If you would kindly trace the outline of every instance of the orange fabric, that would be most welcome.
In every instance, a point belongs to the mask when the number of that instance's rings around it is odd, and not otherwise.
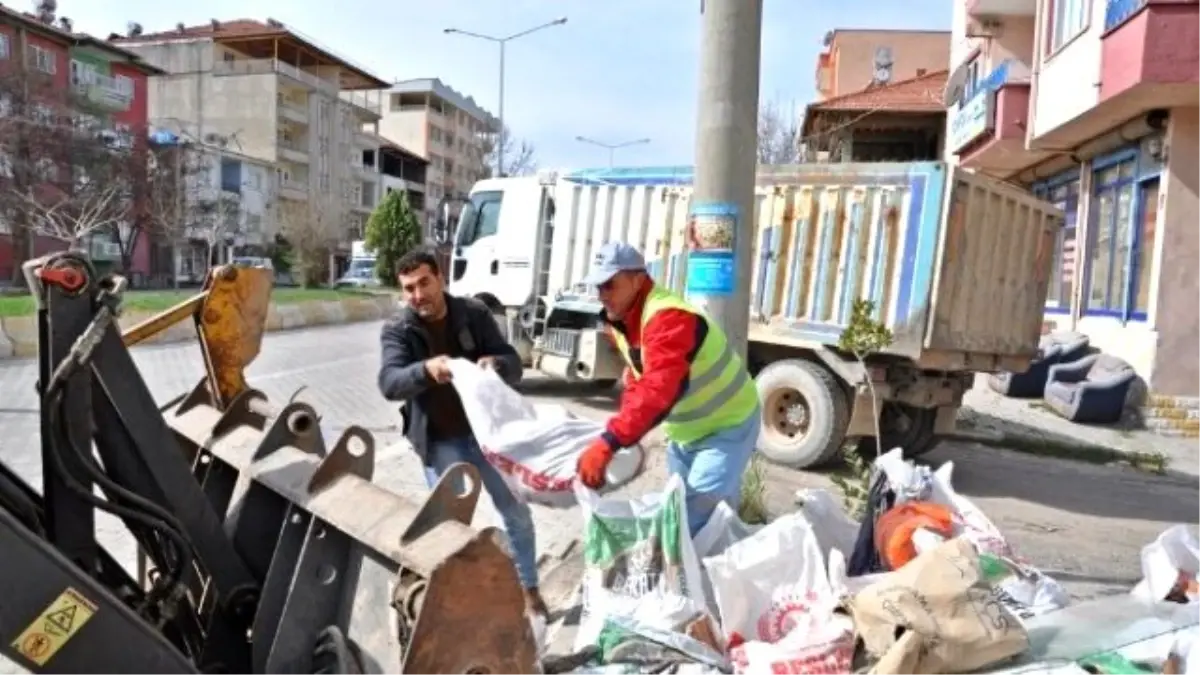
[[[943,505],[929,502],[907,502],[893,508],[882,515],[875,524],[875,545],[883,562],[891,570],[899,569],[917,556],[917,552],[912,540],[913,534],[919,529],[926,529],[948,539],[953,537],[953,522],[951,509]]]

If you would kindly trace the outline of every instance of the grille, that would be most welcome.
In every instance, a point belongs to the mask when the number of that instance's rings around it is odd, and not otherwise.
[[[561,356],[572,358],[575,356],[580,331],[564,329],[548,329],[544,335],[543,348],[545,352]]]

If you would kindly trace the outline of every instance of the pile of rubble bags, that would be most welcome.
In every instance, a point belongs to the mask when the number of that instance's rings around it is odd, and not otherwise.
[[[1195,535],[1185,525],[1171,528],[1143,551],[1144,581],[1129,594],[1072,605],[1058,582],[1020,559],[992,522],[951,485],[952,462],[934,471],[905,462],[898,449],[876,460],[867,513],[860,523],[849,518],[831,494],[817,489],[797,495],[800,508],[764,526],[748,526],[728,507],[720,504],[705,529],[689,538],[683,484],[671,477],[662,492],[631,500],[604,498],[576,484],[572,489],[584,512],[584,571],[579,600],[582,610],[572,645],[542,655],[544,672],[605,673],[964,673],[969,672],[1078,673],[1199,672],[1200,659],[1187,659],[1200,617],[1195,581],[1200,561]]]

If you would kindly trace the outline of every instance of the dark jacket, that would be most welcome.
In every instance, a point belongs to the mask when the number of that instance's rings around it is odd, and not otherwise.
[[[409,307],[403,307],[395,319],[386,322],[381,333],[381,366],[378,378],[379,389],[387,400],[404,402],[401,411],[404,433],[420,457],[425,458],[427,443],[427,391],[433,383],[424,367],[424,361],[435,356],[430,353],[429,336],[418,314]],[[511,385],[521,381],[523,370],[521,360],[514,348],[503,338],[490,310],[482,302],[468,298],[461,298],[446,294],[448,338],[459,352],[450,356],[459,356],[474,362],[485,356],[495,357],[497,373]]]

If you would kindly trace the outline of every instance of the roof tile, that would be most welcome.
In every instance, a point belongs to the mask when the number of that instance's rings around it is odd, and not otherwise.
[[[949,70],[942,70],[879,86],[872,86],[862,90],[841,95],[811,105],[809,110],[818,111],[852,110],[870,111],[891,110],[907,112],[935,112],[944,111],[943,95]]]

